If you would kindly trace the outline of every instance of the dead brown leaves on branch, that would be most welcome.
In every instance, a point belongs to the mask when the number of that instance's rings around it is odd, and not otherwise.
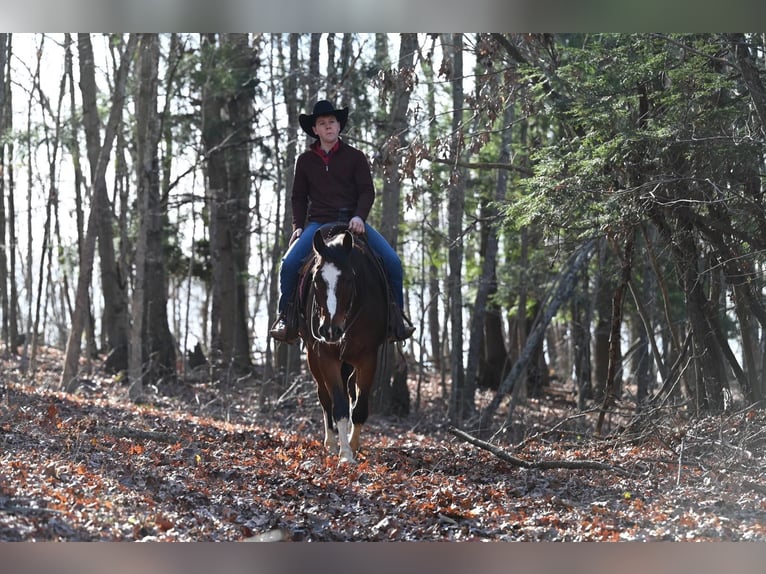
[[[514,451],[512,445],[496,445],[521,460],[559,462],[523,468],[447,434],[437,382],[419,413],[406,420],[389,420],[373,415],[357,465],[341,466],[321,446],[321,418],[310,380],[293,385],[289,393],[253,378],[233,383],[187,382],[156,392],[151,405],[135,406],[126,400],[127,386],[95,373],[75,397],[54,391],[58,354],[48,349],[34,385],[27,384],[17,369],[17,358],[2,364],[3,393],[0,411],[0,540],[114,540],[199,541],[277,540],[300,541],[345,540],[766,540],[766,462],[764,456],[766,418],[761,411],[747,410],[724,419],[706,419],[680,429],[668,427],[641,441],[588,439],[587,434],[537,432]],[[530,404],[524,416],[542,415],[538,423],[551,430],[566,415],[544,399]],[[597,461],[606,468],[566,468],[566,462]]]

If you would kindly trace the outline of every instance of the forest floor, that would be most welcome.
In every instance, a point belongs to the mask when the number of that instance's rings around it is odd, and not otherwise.
[[[445,423],[445,406],[438,383],[422,385],[419,411],[402,420],[371,416],[356,465],[342,465],[323,448],[321,416],[311,379],[299,379],[286,391],[251,377],[226,386],[206,382],[202,376],[150,394],[148,404],[131,404],[126,384],[95,371],[73,396],[57,391],[62,352],[42,348],[33,384],[21,372],[17,355],[0,361],[0,541],[396,541],[453,541],[476,540],[509,541],[695,540],[766,541],[766,412],[745,408],[718,417],[687,421],[672,410],[639,433],[612,432],[599,440],[592,435],[596,413],[578,414],[566,388],[553,386],[545,396],[517,408],[524,439],[515,445],[498,437],[492,443],[502,451],[532,464],[526,469],[451,435]],[[576,461],[596,461],[602,468],[563,468]]]

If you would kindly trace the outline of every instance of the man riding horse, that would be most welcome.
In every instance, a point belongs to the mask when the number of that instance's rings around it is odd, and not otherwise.
[[[323,224],[340,221],[347,222],[348,228],[354,234],[365,233],[369,247],[381,258],[393,295],[389,340],[404,341],[414,333],[414,327],[403,312],[403,272],[400,258],[384,237],[366,221],[375,199],[375,192],[369,163],[364,153],[341,140],[339,136],[347,123],[349,108],[337,109],[328,100],[319,100],[314,106],[311,114],[301,114],[298,119],[302,129],[316,141],[297,159],[291,198],[293,217],[289,247],[282,260],[280,271],[280,298],[278,306],[279,316],[270,329],[270,335],[280,342],[295,343],[298,339],[298,312],[288,312],[298,281],[298,276],[302,263],[312,250],[312,241],[315,233]]]

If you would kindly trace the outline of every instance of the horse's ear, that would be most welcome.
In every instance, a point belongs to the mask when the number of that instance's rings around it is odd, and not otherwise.
[[[318,254],[322,254],[326,247],[322,234],[321,230],[317,230],[313,237],[313,248]]]
[[[342,244],[344,249],[346,253],[350,253],[353,248],[354,244],[354,239],[353,234],[349,231],[347,229],[344,233],[343,243]]]

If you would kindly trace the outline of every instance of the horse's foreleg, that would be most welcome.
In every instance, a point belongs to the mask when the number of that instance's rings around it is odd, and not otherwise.
[[[354,456],[349,444],[349,430],[350,409],[349,398],[341,372],[341,364],[325,356],[321,357],[309,352],[308,357],[309,366],[318,386],[318,394],[325,416],[325,444],[328,449],[338,448],[341,462],[354,462]],[[335,433],[332,433],[334,425],[337,429],[337,444]]]
[[[355,459],[349,441],[349,418],[344,418],[336,421],[338,427],[339,449],[339,463],[354,463]]]
[[[338,430],[339,454],[341,463],[350,462],[355,462],[353,452],[350,446],[349,437],[349,412],[350,410],[348,396],[345,390],[345,386],[340,380],[337,385],[333,386],[333,418]]]
[[[334,428],[332,416],[331,408],[326,410],[323,407],[325,437],[324,445],[328,450],[333,452],[337,450],[338,446],[337,428]]]
[[[351,450],[354,452],[358,451],[359,441],[360,426],[356,424],[357,414],[356,406],[358,399],[358,392],[356,372],[353,366],[344,362],[342,369],[342,375],[345,382],[345,386],[351,408],[352,418],[352,422],[349,442]]]
[[[350,439],[350,447],[355,452],[359,449],[360,443],[360,437],[363,426],[368,417],[369,411],[369,395],[374,379],[376,368],[376,360],[371,360],[357,365],[354,378],[356,399],[354,402],[352,412],[352,420],[353,426]]]
[[[329,451],[334,452],[337,450],[338,446],[337,434],[338,430],[334,425],[333,416],[333,405],[331,397],[323,381],[318,384],[318,393],[323,412],[325,436],[324,441],[324,445]]]
[[[325,437],[324,440],[324,445],[330,452],[334,452],[338,449],[337,432],[333,420],[333,407],[332,398],[325,382],[327,377],[317,364],[317,360],[312,354],[308,354],[308,364],[317,385],[317,393],[323,413]]]

